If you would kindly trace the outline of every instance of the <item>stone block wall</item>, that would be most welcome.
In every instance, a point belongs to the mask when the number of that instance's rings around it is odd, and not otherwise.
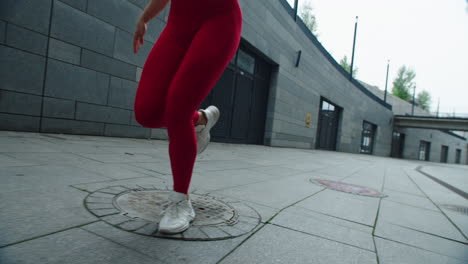
[[[1,0],[0,8],[0,129],[10,130],[137,137],[150,137],[165,134],[157,129],[144,128],[135,121],[133,110],[134,97],[142,67],[151,48],[166,24],[169,7],[150,22],[144,44],[137,55],[132,52],[133,34],[137,19],[146,5],[147,0]]]

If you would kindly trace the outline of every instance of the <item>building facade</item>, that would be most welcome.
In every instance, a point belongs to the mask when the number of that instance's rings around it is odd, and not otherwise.
[[[132,38],[136,21],[148,0],[39,0],[35,1],[17,0],[5,0],[0,2],[0,129],[8,130],[167,139],[166,128],[152,129],[141,127],[134,118],[133,103],[139,76],[147,55],[167,23],[169,6],[150,22],[144,44],[137,55],[132,52]],[[392,106],[356,80],[351,79],[310,32],[300,19],[294,20],[294,12],[286,0],[262,0],[256,1],[240,0],[244,20],[241,44],[234,58],[200,108],[213,104],[221,109],[221,118],[212,131],[213,141],[243,144],[256,144],[280,147],[312,148],[387,156],[392,155],[392,143],[394,139]],[[448,147],[448,162],[452,162],[449,154],[461,147],[460,160],[466,161],[466,140],[446,133],[413,130],[396,132],[406,135],[402,158],[419,158],[421,140],[428,142],[429,136],[432,151],[429,160],[438,161],[436,148]]]

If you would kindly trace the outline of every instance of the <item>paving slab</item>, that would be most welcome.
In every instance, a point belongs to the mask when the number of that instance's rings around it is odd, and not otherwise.
[[[92,160],[78,155],[73,153],[53,152],[24,153],[20,152],[14,153],[8,153],[7,155],[14,158],[21,160],[25,162],[29,162],[44,165],[54,164],[61,165],[74,165],[82,163],[87,164],[91,164],[93,163],[98,164],[102,162]]]
[[[47,145],[34,143],[35,142],[31,139],[23,137],[3,136],[0,139],[0,153],[24,153],[39,152],[43,153],[52,152],[56,152],[59,151],[55,148]]]
[[[26,264],[49,263],[53,264],[58,263],[76,264],[95,263],[123,264],[126,263],[166,263],[159,259],[155,255],[151,256],[143,252],[138,252],[123,245],[120,245],[105,238],[98,236],[83,229],[72,229],[29,241],[19,244],[4,248],[0,248],[0,262],[3,264],[11,264],[22,263]]]
[[[1,181],[0,189],[0,193],[6,193],[24,190],[45,190],[65,188],[69,185],[98,181],[112,180],[112,178],[102,175],[97,174],[69,165],[54,165],[49,165],[34,166],[18,167],[12,167],[0,168]]]
[[[332,216],[363,224],[370,226],[374,225],[380,198],[372,197],[367,197],[346,193],[336,191],[327,189],[297,204],[297,207],[299,207],[326,214]]]
[[[468,181],[466,181],[468,173],[468,168],[465,168],[465,166],[453,167],[454,166],[449,167],[441,166],[422,166],[421,170],[436,178],[449,184],[465,192],[468,192]]]
[[[88,208],[110,222],[122,221],[114,208],[103,208],[99,201],[107,201],[123,190],[168,189],[172,188],[172,174],[168,149],[168,141],[109,137],[0,131],[0,223],[0,263],[8,263],[154,263],[216,263],[233,250],[222,262],[229,263],[377,263],[377,258],[373,239],[377,240],[377,253],[381,255],[380,263],[467,263],[466,253],[468,224],[466,215],[449,210],[446,204],[466,205],[467,200],[414,170],[419,166],[437,167],[431,173],[443,173],[444,180],[456,186],[464,186],[466,179],[459,176],[466,166],[436,165],[431,163],[326,151],[212,142],[205,152],[197,157],[192,178],[191,193],[212,196],[227,203],[236,201],[252,208],[261,215],[261,224],[256,227],[258,231],[241,244],[251,233],[242,235],[238,238],[207,242],[183,241],[172,239],[151,237],[146,234],[158,226],[149,224],[146,231],[140,228],[141,222],[122,223],[129,231],[136,228],[146,235],[133,233],[111,226],[90,213],[82,204],[86,196],[99,189],[106,188],[106,193],[96,193],[89,197]],[[327,189],[309,181],[316,178],[355,184],[381,190],[388,196],[384,198],[366,197]],[[213,235],[222,229],[206,230]],[[452,167],[458,170],[450,177]],[[380,202],[379,216],[376,220]]]
[[[303,173],[303,170],[296,169],[287,167],[282,165],[272,165],[270,166],[261,166],[257,167],[249,168],[247,170],[264,173],[270,175],[274,177],[275,176],[283,177],[288,176],[295,175]]]
[[[397,167],[391,167],[387,168],[386,173],[387,176],[385,180],[385,184],[384,189],[388,189],[419,196],[425,197],[425,196],[414,182],[407,176],[406,171],[414,171],[414,169],[412,168],[405,170],[399,166]]]
[[[91,215],[83,206],[83,200],[87,194],[72,188],[57,187],[47,190],[24,190],[0,194],[0,221],[2,224],[0,226],[0,247],[10,244],[55,232],[65,229],[92,222],[98,219]]]
[[[253,168],[258,167],[258,165],[250,162],[245,161],[233,160],[212,160],[206,161],[200,160],[195,163],[194,168],[194,172],[200,172],[198,173],[209,171],[227,170],[232,169],[242,169]]]
[[[383,221],[378,221],[375,233],[376,236],[390,240],[430,251],[439,254],[452,257],[464,261],[468,262],[468,244],[465,244],[437,236],[414,230]]]
[[[141,169],[147,170],[148,171],[155,172],[162,175],[171,175],[172,171],[170,161],[166,161],[162,162],[148,162],[130,163],[127,165]]]
[[[211,191],[221,189],[229,188],[237,186],[253,184],[254,183],[268,181],[268,180],[282,178],[282,176],[275,176],[269,175],[265,173],[254,171],[247,169],[229,169],[227,170],[222,170],[198,172],[194,172],[192,176],[191,184],[191,188],[200,189]]]
[[[115,180],[102,181],[98,181],[72,185],[74,187],[80,190],[90,193],[100,189],[109,187],[114,186],[123,186],[129,188],[133,188],[138,189],[142,187],[152,188],[159,189],[164,189],[172,187],[172,181],[169,181],[154,177],[144,177],[140,178],[136,178]]]
[[[124,163],[147,162],[162,162],[162,160],[153,157],[145,154],[124,153],[114,154],[97,154],[79,153],[78,155],[89,159],[94,160],[105,163]]]
[[[414,247],[409,246],[395,242],[384,239],[379,238],[375,238],[376,245],[380,264],[396,264],[394,263],[403,264],[421,263],[428,264],[464,264],[468,263],[467,261],[457,259]]]
[[[366,250],[375,251],[375,249],[372,234],[372,229],[368,228],[368,232],[364,232],[358,229],[351,228],[349,223],[344,224],[342,219],[340,224],[336,223],[341,220],[337,219],[338,221],[334,221],[326,220],[322,217],[316,217],[316,214],[307,210],[301,210],[296,207],[293,208],[289,208],[283,211],[271,221],[272,224],[303,232],[305,233],[355,246]]]
[[[369,188],[372,188],[376,190],[381,191],[383,186],[385,167],[381,165],[377,166],[368,167],[358,170],[353,174],[341,180],[344,181],[342,182],[353,184],[365,186]]]
[[[0,168],[5,167],[11,167],[28,166],[37,165],[41,164],[37,162],[33,162],[23,161],[19,159],[12,157],[9,156],[5,154],[0,154]]]
[[[387,196],[388,195],[385,199],[391,201],[400,203],[413,206],[438,212],[440,211],[428,198],[409,194],[392,190],[390,189],[385,189],[384,192]]]
[[[242,202],[253,208],[259,214],[261,218],[261,222],[264,223],[270,219],[280,211],[282,209],[276,208],[274,208],[256,203],[247,201],[244,201]]]
[[[220,263],[316,263],[318,264],[341,263],[345,264],[350,263],[362,264],[377,263],[375,253],[373,252],[307,234],[300,232],[272,225],[268,225],[259,231],[252,237],[244,243]]]
[[[329,223],[355,230],[368,234],[371,234],[373,231],[373,227],[371,226],[366,225],[331,216],[321,213],[309,210],[296,205],[291,207],[290,207],[283,211],[284,212],[288,211],[289,212],[293,212],[307,215],[307,217],[309,217]]]
[[[440,211],[438,212],[431,210],[423,209],[416,207],[393,202],[391,201],[383,200],[379,212],[379,219],[382,219],[387,222],[420,231],[459,241],[464,243],[468,242],[465,238]]]
[[[238,245],[248,236],[244,235],[237,238],[215,241],[185,241],[144,236],[120,230],[102,222],[93,224],[82,227],[82,228],[107,239],[131,249],[144,253],[155,259],[160,259],[167,263],[215,263]]]
[[[132,166],[128,166],[128,164],[97,164],[93,166],[80,166],[83,170],[91,172],[91,173],[107,177],[113,179],[124,179],[144,177],[151,176],[159,176],[162,174],[156,173],[152,173],[149,171],[142,171]]]
[[[446,208],[442,207],[440,207],[445,214],[462,233],[464,234],[465,238],[468,237],[468,215],[460,213],[461,212],[455,212]],[[465,205],[465,208],[468,207],[468,205]]]
[[[266,181],[264,182],[255,183],[244,186],[235,187],[212,192],[236,198],[243,201],[249,201],[275,208],[283,208],[318,192],[324,188],[310,183],[308,176],[291,176],[285,178]]]

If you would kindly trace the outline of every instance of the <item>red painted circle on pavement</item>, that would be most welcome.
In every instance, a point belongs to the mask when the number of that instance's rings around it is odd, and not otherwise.
[[[350,193],[367,196],[382,197],[386,196],[385,195],[373,189],[366,187],[352,184],[334,181],[317,179],[311,179],[311,181],[315,182],[323,186],[325,186],[331,189],[344,192]]]

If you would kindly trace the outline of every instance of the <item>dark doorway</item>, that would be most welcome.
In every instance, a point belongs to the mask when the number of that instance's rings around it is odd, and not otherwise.
[[[336,146],[338,130],[339,120],[340,116],[341,108],[328,101],[321,99],[319,115],[319,120],[317,140],[317,145],[316,145],[318,149],[332,150],[336,150]]]
[[[272,65],[245,44],[241,44],[236,54],[215,86],[199,108],[205,108],[210,105],[214,105],[218,107],[221,113],[220,119],[211,131],[211,135],[212,141],[221,142],[233,143],[256,144],[263,145],[265,128],[266,114]]]
[[[373,154],[373,149],[375,137],[375,135],[377,127],[376,125],[366,121],[363,121],[363,126],[361,142],[361,153],[369,154]]]
[[[392,135],[391,158],[392,157],[399,158],[403,158],[403,152],[404,146],[405,134],[394,131]]]
[[[456,149],[455,162],[456,164],[460,164],[461,162],[461,149]]]
[[[430,147],[431,143],[426,141],[421,140],[420,142],[419,155],[419,160],[422,160],[429,161],[430,157]]]
[[[445,163],[447,163],[448,157],[448,146],[442,145],[441,150],[441,157],[440,162]]]

